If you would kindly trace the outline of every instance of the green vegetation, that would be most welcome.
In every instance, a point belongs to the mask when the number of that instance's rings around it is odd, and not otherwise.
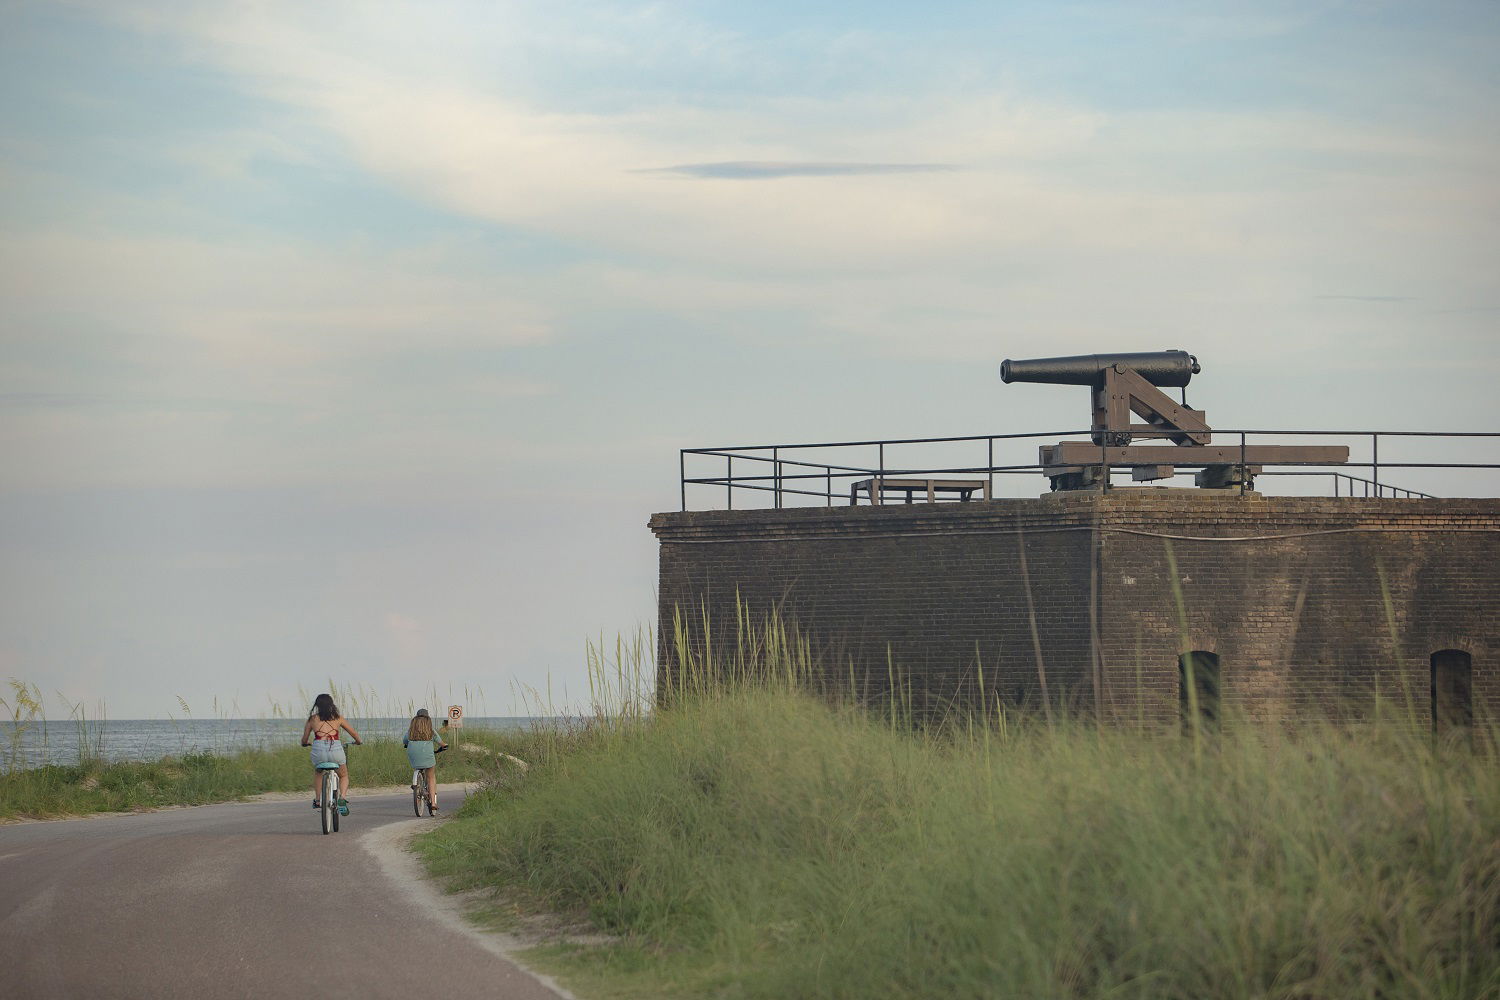
[[[259,792],[295,789],[307,766],[295,769],[297,755],[284,751],[252,751],[229,757],[199,752],[158,761],[106,763],[95,758],[74,765],[50,765],[0,774],[0,818],[42,818],[63,815],[156,808],[172,805],[189,805],[234,799]]]
[[[1291,731],[1232,724],[1212,737],[1002,718],[933,732],[841,709],[777,682],[686,695],[654,715],[602,721],[553,745],[522,782],[507,781],[472,797],[456,819],[418,840],[430,867],[457,887],[490,887],[498,910],[558,913],[613,935],[611,944],[546,943],[528,958],[590,997],[1265,997],[1500,997],[1500,787],[1493,729],[1482,730],[1472,747],[1442,750],[1403,725],[1310,725]]]
[[[1088,997],[1145,998],[1500,997],[1500,729],[1485,721],[1468,742],[1436,746],[1393,698],[1398,717],[1352,724],[1255,725],[1229,716],[1214,731],[1098,726],[1077,720],[1001,714],[916,726],[900,696],[877,714],[815,696],[808,650],[776,625],[757,633],[743,626],[735,648],[716,662],[689,659],[664,705],[652,707],[645,686],[649,638],[588,654],[598,713],[586,726],[519,733],[464,730],[464,744],[439,762],[441,779],[482,782],[458,816],[417,841],[431,869],[456,887],[493,890],[483,919],[602,930],[602,942],[551,937],[527,956],[587,997]],[[306,751],[293,746],[224,756],[196,753],[149,763],[105,764],[89,753],[79,763],[0,774],[0,817],[53,815],[201,803],[308,786]],[[399,742],[373,742],[352,753],[356,789],[406,782],[409,772]],[[533,762],[524,775],[505,755]]]
[[[39,686],[11,679],[9,697],[0,697],[9,745],[0,748],[0,819],[45,818],[230,801],[265,792],[311,791],[312,772],[307,749],[296,746],[296,729],[279,728],[266,734],[271,747],[227,753],[189,752],[147,762],[106,762],[102,704],[89,717],[82,704],[64,703],[68,713],[62,722],[48,720]],[[445,736],[455,746],[438,759],[439,782],[501,782],[514,767],[505,754],[525,760],[556,742],[544,728],[533,732],[500,732],[471,727]],[[365,728],[366,744],[348,752],[354,791],[383,786],[407,786],[411,771],[399,739],[373,739]],[[369,689],[335,685],[331,680],[327,686],[360,729],[362,717],[406,718],[415,712],[414,703],[380,699]],[[73,729],[74,761],[25,768],[22,748],[28,734],[44,733],[48,726]],[[273,719],[302,719],[300,712],[272,703]],[[427,692],[425,704],[443,703],[435,690]],[[191,708],[180,697],[177,701],[185,717],[192,717]],[[310,704],[313,697],[301,692],[297,704]],[[216,701],[214,715],[229,723]],[[474,701],[471,691],[464,689],[464,701]]]
[[[151,762],[107,762],[88,754],[77,764],[46,766],[0,773],[0,819],[40,818],[229,801],[264,792],[310,790],[312,771],[306,750],[293,743],[289,746],[230,754],[192,753]],[[494,780],[509,768],[501,754],[530,754],[535,736],[465,728],[460,744],[438,758],[438,778],[443,782]],[[409,784],[411,770],[400,741],[369,741],[349,753],[355,795],[365,788]]]

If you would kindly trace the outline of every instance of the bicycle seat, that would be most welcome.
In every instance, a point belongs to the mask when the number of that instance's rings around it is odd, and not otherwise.
[[[342,765],[332,762],[323,762],[316,765],[317,770],[335,770],[337,769]]]

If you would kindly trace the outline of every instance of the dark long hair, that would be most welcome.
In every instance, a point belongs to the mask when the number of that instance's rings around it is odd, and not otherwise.
[[[310,717],[315,714],[322,721],[332,721],[340,717],[340,713],[330,694],[325,693],[317,696]]]

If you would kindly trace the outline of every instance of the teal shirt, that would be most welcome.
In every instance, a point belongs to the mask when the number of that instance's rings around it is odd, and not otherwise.
[[[414,769],[430,768],[435,766],[435,756],[437,747],[445,743],[436,732],[431,740],[417,741],[409,738],[403,739],[403,744],[407,751],[409,762]]]

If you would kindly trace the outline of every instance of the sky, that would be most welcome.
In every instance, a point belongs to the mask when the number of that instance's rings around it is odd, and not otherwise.
[[[472,2],[0,3],[0,676],[37,684],[55,716],[74,703],[116,719],[300,710],[331,679],[396,704],[447,698],[494,715],[573,709],[587,702],[586,646],[652,623],[657,551],[647,518],[678,506],[680,447],[1005,433],[1085,426],[1087,390],[1000,384],[1002,358],[1186,348],[1204,364],[1188,395],[1216,427],[1500,431],[1493,385],[1500,374],[1500,6],[1491,2],[793,3]],[[1443,482],[1449,493],[1495,496],[1496,481]]]

